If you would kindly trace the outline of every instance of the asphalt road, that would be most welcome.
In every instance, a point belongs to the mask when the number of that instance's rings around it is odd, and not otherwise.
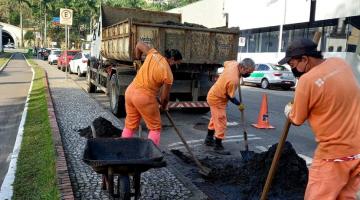
[[[254,151],[259,152],[267,150],[269,146],[278,142],[285,123],[285,117],[283,111],[285,105],[293,98],[294,91],[285,91],[279,88],[267,89],[265,90],[260,88],[248,86],[243,86],[242,89],[243,100],[246,106],[245,114],[246,124],[250,149]],[[183,134],[191,146],[195,148],[202,145],[207,132],[207,124],[211,113],[203,114],[198,114],[188,113],[181,111],[172,111],[170,113],[174,119],[176,124]],[[229,103],[227,108],[228,128],[226,138],[223,145],[234,154],[240,154],[240,150],[244,149],[243,140],[243,133],[240,118],[240,113],[235,106]],[[310,164],[316,145],[312,132],[307,124],[297,127],[291,126],[288,139],[293,145],[300,156],[301,156]],[[176,148],[184,148],[179,138],[171,126],[165,115],[162,116],[163,126],[163,130],[161,140],[161,145],[164,150]],[[276,129],[257,129],[251,126],[252,123],[256,123],[259,112],[263,94],[268,95],[268,107],[270,123]],[[99,91],[89,95],[98,101],[104,108],[109,109],[110,105],[108,97],[103,93]],[[86,88],[86,84],[85,77],[77,77],[77,75],[71,74],[68,77],[74,80],[81,88]],[[145,124],[142,122],[142,128],[141,135],[146,136],[147,132]],[[49,65],[44,61],[37,61],[44,65]],[[124,122],[124,118],[118,119]]]
[[[4,177],[7,173],[11,155],[16,138],[24,107],[31,81],[32,75],[31,69],[28,66],[21,53],[19,53],[14,55],[14,56],[7,66],[0,74],[0,143],[0,185],[2,184]]]

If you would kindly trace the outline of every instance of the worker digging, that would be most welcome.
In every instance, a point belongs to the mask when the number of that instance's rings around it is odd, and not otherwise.
[[[211,116],[210,121],[208,127],[208,133],[204,141],[205,145],[210,146],[214,146],[214,150],[222,154],[228,154],[231,152],[225,151],[221,141],[225,138],[225,136],[227,119],[226,114],[226,106],[229,99],[233,104],[237,105],[239,110],[243,111],[245,108],[244,104],[239,102],[236,98],[235,95],[236,90],[240,82],[240,77],[248,77],[254,70],[255,64],[253,60],[249,58],[245,58],[239,63],[235,61],[226,61],[224,64],[224,70],[216,82],[211,88],[208,94],[207,99],[211,112]]]
[[[138,42],[135,48],[136,59],[140,60],[142,55],[145,54],[146,58],[144,62],[141,66],[134,79],[127,89],[125,95],[126,116],[125,123],[125,127],[122,133],[122,138],[131,138],[139,126],[141,118],[143,118],[149,130],[148,138],[150,139],[158,146],[160,145],[161,125],[160,111],[158,105],[157,96],[161,87],[161,92],[160,99],[161,109],[166,110],[169,99],[169,95],[172,83],[173,83],[173,75],[170,66],[173,65],[179,64],[182,58],[181,54],[177,49],[165,50],[165,57],[161,55],[158,51],[142,42]]]

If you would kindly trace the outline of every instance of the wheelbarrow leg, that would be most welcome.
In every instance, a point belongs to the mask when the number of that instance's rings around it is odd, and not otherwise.
[[[107,186],[110,198],[111,197],[115,196],[114,195],[114,178],[113,171],[112,167],[108,167],[107,182]]]
[[[107,188],[107,176],[103,174],[102,177],[102,190],[106,190]]]
[[[134,176],[134,180],[135,196],[135,200],[139,199],[141,194],[140,193],[140,186],[141,174],[139,173],[135,173]]]

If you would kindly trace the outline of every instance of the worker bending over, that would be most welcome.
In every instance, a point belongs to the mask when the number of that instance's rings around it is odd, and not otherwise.
[[[311,167],[309,170],[309,177],[305,195],[305,200],[356,199],[356,194],[360,188],[360,90],[359,85],[353,73],[350,65],[340,58],[330,58],[324,59],[322,53],[317,50],[317,45],[312,41],[308,39],[300,39],[293,42],[286,50],[286,57],[279,62],[279,64],[289,63],[295,76],[299,78],[295,92],[294,103],[286,105],[284,112],[294,125],[302,125],[307,119],[313,131],[318,145],[315,152]]]
[[[125,104],[126,112],[125,127],[122,133],[122,138],[129,138],[133,136],[140,123],[141,117],[143,118],[149,131],[148,138],[152,140],[158,147],[160,143],[161,125],[161,120],[158,101],[157,100],[160,91],[160,100],[161,108],[165,110],[169,101],[169,95],[173,80],[173,75],[170,66],[172,65],[179,64],[182,58],[181,53],[177,50],[173,49],[165,51],[165,57],[160,54],[156,49],[150,47],[142,42],[138,42],[135,48],[135,56],[137,59],[141,59],[142,54],[146,54],[145,60],[132,82],[125,91]]]
[[[222,142],[225,136],[227,120],[226,113],[226,108],[228,100],[237,105],[240,110],[244,110],[244,105],[238,101],[235,97],[235,93],[238,88],[240,80],[240,77],[248,77],[254,70],[254,61],[249,58],[245,58],[239,63],[235,61],[226,61],[224,64],[224,68],[223,72],[219,77],[208,93],[207,97],[207,101],[210,107],[211,112],[211,116],[210,121],[208,127],[208,133],[204,141],[205,145],[210,146],[214,146],[215,144],[214,150],[219,151],[225,150],[224,149]]]

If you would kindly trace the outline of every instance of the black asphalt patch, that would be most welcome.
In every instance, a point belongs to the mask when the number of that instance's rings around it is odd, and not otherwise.
[[[113,125],[111,122],[106,119],[102,117],[97,117],[93,122],[96,134],[96,137],[102,138],[121,137],[122,130],[114,126]],[[93,138],[92,133],[91,127],[89,125],[88,127],[81,129],[77,130],[77,131],[81,137],[85,137],[85,138],[89,139]]]
[[[239,156],[223,156],[211,154],[206,148],[200,148],[193,151],[199,159],[206,167],[211,168],[210,176],[206,179],[197,173],[197,169],[188,154],[179,150],[172,151],[178,157],[177,162],[181,162],[181,166],[177,168],[183,174],[190,179],[198,187],[212,199],[229,199],[246,200],[259,199],[268,174],[277,145],[276,144],[270,147],[268,151],[260,153],[255,153],[253,157],[246,162]],[[293,199],[291,200],[303,199],[308,178],[308,169],[304,160],[298,156],[295,150],[289,142],[285,143],[279,164],[268,195],[268,199],[276,200],[281,199]],[[170,159],[169,162],[175,162]]]

